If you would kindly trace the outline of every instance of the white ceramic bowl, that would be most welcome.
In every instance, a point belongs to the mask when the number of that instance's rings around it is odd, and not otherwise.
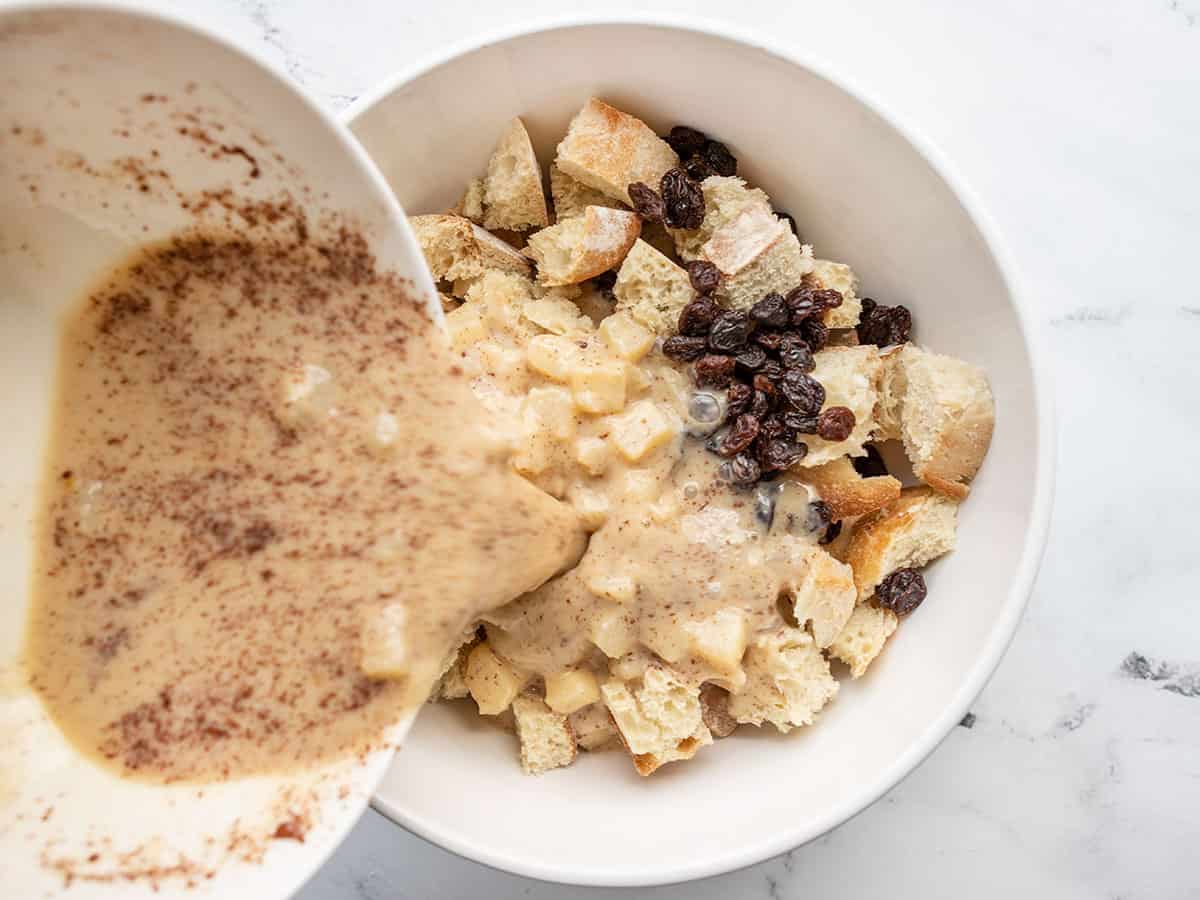
[[[989,456],[961,513],[958,549],[929,571],[929,599],[864,678],[843,688],[814,726],[786,736],[749,729],[643,781],[621,754],[586,755],[570,768],[533,779],[520,774],[514,740],[447,706],[425,710],[373,801],[405,827],[466,857],[532,877],[598,886],[678,882],[742,867],[809,841],[863,809],[909,773],[964,715],[1010,641],[1031,587],[1045,538],[1051,500],[1052,442],[1049,391],[1032,345],[1032,328],[1015,289],[1015,274],[978,206],[938,153],[852,89],[798,54],[689,25],[595,22],[504,34],[412,67],[362,99],[349,112],[353,129],[409,212],[439,211],[455,203],[467,179],[481,172],[504,122],[523,115],[544,165],[573,113],[593,93],[644,118],[661,132],[676,122],[694,125],[728,142],[745,175],[794,216],[819,256],[852,263],[868,295],[912,308],[920,342],[982,365],[990,375],[997,402],[997,427]]]
[[[42,897],[57,893],[72,876],[72,898],[209,897],[256,899],[287,896],[316,869],[361,813],[390,756],[389,752],[289,776],[255,778],[200,788],[179,785],[159,788],[123,780],[83,759],[66,743],[21,679],[16,664],[24,629],[31,561],[31,534],[56,365],[59,315],[105,270],[122,261],[134,246],[195,223],[195,210],[182,207],[204,190],[229,188],[241,202],[292,193],[315,227],[324,214],[354,217],[364,228],[372,249],[399,274],[422,284],[438,310],[418,249],[381,177],[346,130],[282,79],[224,41],[168,19],[95,5],[0,9],[0,405],[6,417],[0,451],[0,742],[0,893],[7,897]],[[277,826],[297,813],[312,821],[305,842],[268,839]],[[249,159],[219,147],[247,147],[261,172],[252,179]]]

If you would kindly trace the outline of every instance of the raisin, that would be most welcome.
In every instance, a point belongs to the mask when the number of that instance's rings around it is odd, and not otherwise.
[[[671,146],[681,159],[686,159],[702,152],[708,142],[708,137],[702,132],[688,126],[678,125],[671,128],[669,134],[662,139]]]
[[[725,470],[728,474],[729,480],[736,484],[747,486],[752,485],[760,479],[762,472],[759,463],[750,454],[742,453],[730,460]]]
[[[737,417],[724,437],[718,451],[721,455],[729,457],[734,456],[748,449],[759,434],[760,420],[751,414],[742,414]]]
[[[795,442],[786,438],[778,438],[765,442],[759,453],[759,459],[763,469],[776,470],[786,469],[803,459],[807,452],[807,446],[801,442]]]
[[[806,526],[809,531],[814,532],[824,529],[829,525],[832,520],[832,515],[829,507],[824,501],[818,500],[808,504],[806,518]]]
[[[825,391],[822,385],[808,374],[793,369],[786,372],[780,382],[781,389],[788,402],[799,412],[810,415],[817,415],[824,403],[825,397]]]
[[[843,295],[838,291],[831,289],[818,289],[811,292],[811,301],[823,310],[833,309],[842,305],[843,301]]]
[[[765,349],[773,352],[779,349],[783,337],[783,333],[778,331],[759,329],[752,336],[751,340]]]
[[[739,371],[743,374],[750,374],[761,368],[767,361],[766,351],[756,345],[749,345],[737,354],[736,359]]]
[[[813,371],[815,367],[815,362],[811,351],[807,343],[801,337],[788,335],[784,337],[779,349],[780,361],[785,368],[791,370],[796,370],[807,373]]]
[[[785,300],[791,312],[791,320],[793,325],[798,325],[805,319],[819,312],[820,308],[813,298],[813,290],[805,284],[793,289],[786,295]]]
[[[759,434],[759,442],[761,443],[789,436],[790,430],[784,422],[781,415],[767,415],[760,423]]]
[[[904,343],[910,339],[912,328],[912,317],[908,309],[901,305],[889,307],[880,305],[869,298],[864,298],[857,331],[860,344],[873,344],[879,346],[886,346]]]
[[[790,214],[784,211],[776,210],[776,215],[787,222],[793,234],[799,237],[799,231],[794,217]]]
[[[665,213],[665,207],[663,199],[654,189],[642,182],[635,182],[628,185],[627,189],[634,211],[646,222],[662,223]]]
[[[660,185],[660,192],[665,205],[664,222],[670,227],[684,229],[694,229],[700,226],[704,217],[704,197],[698,183],[694,181],[680,168],[673,168],[663,175]]]
[[[722,388],[729,384],[735,368],[735,362],[732,356],[713,354],[709,354],[700,358],[695,364],[695,381],[700,386],[708,386]]]
[[[869,444],[865,446],[866,456],[852,458],[852,463],[857,473],[864,477],[887,476],[889,472],[879,452],[875,446]]]
[[[822,537],[818,540],[818,544],[825,545],[832,543],[840,534],[842,530],[842,521],[838,520],[830,524],[826,529]]]
[[[871,316],[879,304],[871,298],[865,297],[860,300],[860,321]]]
[[[745,346],[755,325],[745,310],[729,310],[720,313],[714,321],[708,336],[709,344],[712,349],[721,352],[736,352]]]
[[[890,344],[900,344],[909,341],[913,325],[911,313],[904,305],[897,305],[890,308],[889,318],[890,338]]]
[[[777,392],[777,387],[776,382],[769,377],[761,373],[755,375],[752,380],[752,384],[755,390],[766,394],[768,398],[773,399]]]
[[[737,175],[737,160],[723,143],[715,140],[709,140],[704,147],[701,155],[709,163],[718,175],[726,177]]]
[[[686,262],[685,266],[692,287],[699,295],[708,295],[714,292],[720,283],[721,273],[716,265],[706,260],[695,260]]]
[[[782,295],[773,292],[768,294],[750,308],[750,315],[758,325],[773,328],[784,328],[789,324],[790,312]]]
[[[701,296],[689,303],[681,310],[678,322],[678,331],[681,335],[696,336],[706,336],[709,332],[714,321],[722,309],[710,298]]]
[[[784,368],[778,361],[769,359],[760,369],[760,373],[774,382],[780,381],[784,373]]]
[[[773,405],[772,398],[762,391],[755,391],[752,400],[750,410],[751,414],[760,417],[766,416],[770,412]]]
[[[818,434],[822,439],[833,442],[845,441],[852,433],[856,423],[854,414],[849,408],[842,406],[833,406],[821,412],[818,418]]]
[[[750,407],[754,394],[753,389],[744,382],[734,381],[729,387],[727,394],[727,417],[733,418],[747,411]]]
[[[818,417],[807,415],[794,411],[786,411],[781,415],[786,426],[792,430],[800,434],[816,434],[818,430]]]
[[[824,348],[828,341],[829,333],[828,327],[817,318],[807,318],[800,323],[800,333],[814,353]]]
[[[662,346],[663,353],[668,357],[678,361],[689,362],[697,360],[707,352],[707,341],[705,337],[677,335],[665,339]]]
[[[919,571],[913,568],[902,568],[890,574],[880,582],[875,592],[876,600],[881,607],[889,609],[898,615],[907,615],[917,608],[926,597],[927,590],[923,577]]]
[[[683,168],[689,178],[697,182],[702,182],[707,178],[717,174],[708,161],[701,156],[695,156],[683,162]]]

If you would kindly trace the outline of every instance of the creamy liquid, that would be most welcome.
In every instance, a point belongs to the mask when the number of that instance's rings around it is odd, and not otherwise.
[[[291,768],[374,747],[386,728],[424,698],[465,625],[575,563],[584,543],[575,513],[511,471],[506,452],[440,332],[394,282],[374,276],[372,262],[359,245],[258,244],[198,235],[140,251],[77,308],[65,324],[26,659],[30,681],[61,728],[79,749],[124,771],[152,779],[207,779]],[[361,627],[376,609],[404,609],[405,676],[393,681],[370,680],[360,670]]]

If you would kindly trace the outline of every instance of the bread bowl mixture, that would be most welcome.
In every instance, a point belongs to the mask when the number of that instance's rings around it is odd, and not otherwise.
[[[550,205],[546,203],[541,165],[520,119],[509,123],[483,176],[468,184],[456,209],[411,220],[441,291],[451,341],[478,397],[506,431],[511,469],[574,508],[591,537],[579,564],[534,591],[483,614],[451,658],[433,699],[470,698],[482,713],[516,732],[525,771],[537,773],[571,763],[579,752],[623,747],[641,775],[694,754],[742,725],[771,725],[782,731],[809,724],[838,691],[835,667],[861,678],[898,626],[926,597],[921,568],[954,547],[957,505],[965,498],[990,442],[994,404],[980,369],[913,344],[910,311],[859,296],[857,279],[848,265],[818,258],[765,193],[737,176],[737,160],[725,145],[685,125],[662,137],[633,116],[592,98],[572,120],[549,168]],[[916,477],[908,487],[888,473],[876,444],[898,442]]]
[[[202,780],[284,769],[370,749],[401,715],[428,695],[449,646],[490,606],[506,602],[576,561],[584,545],[576,514],[516,474],[446,341],[404,285],[378,274],[363,244],[351,235],[320,245],[301,228],[271,241],[204,233],[141,249],[86,297],[65,324],[26,659],[30,681],[65,734],[84,752],[124,773],[149,779]]]

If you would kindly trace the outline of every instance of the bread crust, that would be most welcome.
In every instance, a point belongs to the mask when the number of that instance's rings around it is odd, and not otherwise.
[[[815,488],[824,502],[829,506],[833,521],[866,515],[879,509],[899,498],[901,491],[901,482],[891,475],[864,477],[855,470],[852,461],[847,457],[842,457],[817,467],[793,470],[799,479]]]
[[[464,217],[451,214],[431,214],[411,217],[409,222],[418,240],[434,279],[448,281],[473,278],[490,269],[512,272],[528,276],[531,270],[529,261],[519,252],[499,238]]]
[[[626,204],[631,203],[627,188],[630,183],[643,182],[657,189],[664,173],[679,164],[678,156],[652,129],[639,119],[615,108],[593,96],[572,120],[566,135],[557,147],[556,164],[561,171],[578,181]]]
[[[641,219],[632,212],[600,206],[587,206],[582,216],[549,227],[530,236],[529,245],[524,252],[537,263],[539,283],[546,287],[562,286],[579,283],[618,266],[638,239],[641,227]],[[563,253],[568,254],[564,263],[561,258]]]

